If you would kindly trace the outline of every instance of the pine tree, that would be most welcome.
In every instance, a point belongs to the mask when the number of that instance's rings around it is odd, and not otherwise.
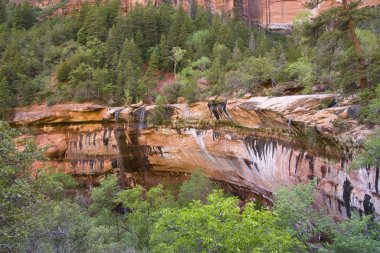
[[[197,30],[201,30],[206,29],[208,28],[210,23],[209,22],[209,16],[205,9],[203,8],[198,8],[196,16],[194,22],[197,29]]]
[[[130,104],[137,101],[137,89],[138,81],[137,83],[138,77],[138,70],[135,68],[133,63],[129,60],[128,60],[124,71],[125,81],[122,85],[122,89],[124,90],[124,96],[126,104]]]
[[[94,38],[96,38],[104,42],[107,37],[108,32],[107,29],[107,25],[103,15],[101,15],[101,12],[97,9],[93,8],[88,12],[84,22],[84,24],[80,30],[78,32],[78,36],[77,34],[78,39],[82,44],[86,44],[86,42]]]
[[[186,42],[189,36],[192,34],[193,28],[192,19],[187,16],[185,16],[184,19],[184,21],[181,27],[179,34],[179,40],[178,42],[180,47],[186,47]]]
[[[168,35],[170,28],[172,24],[172,15],[173,9],[170,5],[166,4],[161,4],[158,8],[158,28],[160,32],[160,34],[164,34],[166,36]]]
[[[146,8],[144,12],[144,37],[145,41],[144,45],[145,49],[149,49],[148,48],[157,44],[159,39],[159,36],[157,24],[156,11],[154,7],[150,4]]]
[[[112,27],[109,32],[106,44],[107,44],[107,51],[108,57],[106,58],[110,59],[114,54],[116,52],[120,53],[124,42],[126,37],[131,37],[126,23],[124,18],[117,18],[116,22]]]
[[[135,36],[135,40],[137,45],[142,52],[146,52],[145,42],[143,34],[141,31],[137,31],[136,35]]]
[[[218,31],[216,41],[217,43],[222,44],[228,47],[228,48],[232,48],[233,46],[233,34],[231,29],[228,25],[224,24],[218,29]]]
[[[150,57],[148,68],[146,72],[151,76],[153,76],[158,70],[159,61],[157,49],[156,50],[155,48]]]
[[[7,12],[6,5],[4,1],[5,0],[0,0],[0,24],[5,23],[7,20]]]
[[[242,55],[241,51],[237,42],[236,42],[233,50],[232,57],[233,60],[238,61],[241,59]]]
[[[133,39],[129,41],[127,37],[123,45],[123,49],[120,55],[119,64],[119,65],[123,70],[126,65],[127,61],[130,60],[136,67],[141,68],[143,64],[142,58],[141,57],[141,53],[139,49],[135,43]]]
[[[15,13],[15,27],[19,29],[28,29],[32,27],[35,21],[35,17],[32,9],[29,3],[27,2],[22,3],[24,4],[20,4],[16,6]]]
[[[171,70],[171,66],[172,66],[170,58],[170,52],[169,48],[165,35],[162,35],[161,38],[159,46],[160,65],[160,68],[164,70]]]
[[[155,73],[157,72],[158,68],[159,61],[158,56],[157,49],[155,49],[150,56],[149,65],[144,77],[144,81],[146,89],[146,95],[145,93],[146,101],[149,101],[151,98],[153,89],[157,86],[157,83],[155,79]]]
[[[4,77],[0,83],[0,119],[4,119],[7,115],[7,111],[8,109],[12,104],[13,99],[11,94],[10,89],[8,82],[5,77]]]
[[[344,43],[352,46],[353,54],[348,58],[352,58],[348,61],[356,61],[357,64],[356,71],[351,71],[356,73],[354,79],[359,79],[360,88],[363,89],[367,88],[368,84],[366,73],[367,65],[363,53],[363,49],[356,31],[356,19],[363,21],[366,17],[366,8],[358,9],[359,2],[355,2],[351,3],[346,0],[342,0],[336,7],[332,8],[318,16],[307,28],[312,37],[322,38],[327,37],[337,31],[342,31],[348,36],[347,41],[350,43]],[[323,1],[311,0],[306,3],[308,7],[313,8],[317,7]],[[339,36],[338,40],[342,39],[346,36]],[[334,26],[331,30],[332,24],[334,22]],[[345,71],[348,66],[344,66]],[[316,39],[312,40],[315,44]],[[347,82],[351,83],[352,80]]]
[[[249,40],[249,43],[248,48],[251,53],[254,54],[256,49],[256,42],[254,37],[253,32],[251,32]]]
[[[186,15],[186,13],[183,8],[184,7],[180,6],[178,11],[175,13],[172,25],[169,32],[168,39],[169,44],[170,48],[181,45],[180,34],[179,30],[180,31],[182,26],[184,22],[184,19]]]

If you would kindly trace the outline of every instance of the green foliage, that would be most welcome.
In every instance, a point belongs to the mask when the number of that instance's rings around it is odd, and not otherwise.
[[[367,216],[363,217],[356,216],[352,218],[344,221],[338,225],[335,233],[336,237],[332,245],[327,247],[332,249],[335,253],[347,253],[364,252],[362,253],[378,252],[379,250],[380,243],[378,239],[380,234],[380,229],[379,224],[373,221],[373,217]]]
[[[168,103],[167,102],[166,98],[160,95],[158,95],[155,100],[156,107],[155,108],[152,115],[148,115],[148,121],[152,126],[156,126],[165,124],[169,122],[170,118],[170,111],[164,106]]]
[[[362,120],[366,120],[371,122],[378,123],[380,122],[380,113],[379,109],[380,107],[380,84],[378,84],[376,88],[377,89],[367,89],[363,90],[359,93],[360,99],[361,108],[360,115]]]
[[[25,147],[23,151],[18,151],[13,140],[17,135],[15,131],[11,129],[7,123],[0,121],[0,206],[0,250],[12,250],[17,243],[17,241],[25,235],[24,230],[25,228],[23,222],[24,215],[22,212],[33,200],[37,200],[38,196],[35,195],[27,181],[27,171],[35,158],[41,157],[41,153],[31,141],[27,140],[23,145]]]
[[[307,58],[303,57],[301,57],[295,62],[291,63],[286,67],[285,72],[292,78],[293,78],[299,83],[304,86],[305,86],[305,90],[303,90],[307,93],[311,93],[311,88],[314,83],[316,78],[315,73],[315,67]]]
[[[6,117],[8,114],[8,108],[10,108],[13,102],[12,93],[11,95],[9,84],[5,77],[3,78],[0,83],[0,119],[6,118]]]
[[[321,233],[332,236],[332,230],[333,222],[332,218],[328,216],[326,211],[321,206],[317,209],[313,208],[314,200],[313,193],[315,186],[315,182],[312,181],[307,184],[299,184],[291,188],[287,187],[279,189],[275,194],[274,211],[279,215],[279,224],[291,234],[297,237],[301,241],[306,242],[316,235],[320,235]]]
[[[269,58],[263,57],[249,57],[238,64],[236,70],[229,71],[225,76],[226,80],[227,90],[234,90],[238,88],[244,88],[249,91],[255,88],[260,84],[271,79],[274,75],[275,69]]]
[[[4,0],[0,0],[0,24],[2,24],[6,22],[7,20],[7,9],[6,4]]]
[[[192,202],[189,207],[164,210],[162,216],[155,225],[150,241],[152,245],[153,252],[263,252],[289,252],[299,247],[300,243],[292,238],[291,235],[283,231],[276,227],[277,218],[270,211],[264,210],[256,210],[252,204],[248,204],[241,215],[237,204],[238,200],[232,197],[228,198],[224,198],[222,192],[218,191],[208,196],[208,204],[203,204],[199,201]]]
[[[207,197],[210,194],[216,189],[216,187],[213,182],[204,176],[201,169],[196,169],[193,173],[190,179],[182,184],[178,196],[178,201],[181,206],[184,206],[196,200],[200,200],[202,203],[206,203]]]
[[[364,151],[356,156],[351,166],[351,168],[357,169],[362,168],[368,166],[380,166],[380,133],[376,133],[372,135],[367,137],[366,141],[364,144]]]
[[[14,11],[14,26],[19,29],[28,29],[32,27],[35,21],[35,16],[33,12],[32,8],[29,3],[25,1],[21,4],[17,5]]]
[[[140,186],[128,190],[124,190],[119,193],[117,197],[117,201],[122,203],[124,206],[133,211],[127,215],[125,222],[126,226],[125,228],[127,232],[125,235],[128,241],[133,242],[134,246],[139,249],[143,249],[149,247],[149,239],[154,225],[161,216],[161,210],[164,208],[174,207],[174,200],[171,194],[160,185],[156,186],[147,191]]]

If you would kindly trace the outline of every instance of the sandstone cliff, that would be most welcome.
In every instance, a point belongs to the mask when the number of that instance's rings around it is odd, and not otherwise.
[[[331,107],[335,95],[300,95],[270,98],[264,97],[224,101],[219,99],[191,104],[174,104],[164,106],[171,119],[166,125],[160,126],[149,125],[149,118],[154,114],[155,106],[135,105],[131,107],[108,108],[93,104],[73,104],[48,106],[37,106],[15,109],[11,121],[15,125],[25,128],[34,135],[39,147],[49,146],[45,154],[51,159],[44,164],[78,177],[93,177],[110,172],[119,173],[123,182],[127,184],[131,174],[140,172],[190,173],[200,167],[208,177],[252,193],[268,202],[272,202],[272,192],[282,185],[292,184],[317,178],[317,203],[326,206],[336,217],[346,217],[353,207],[367,214],[374,211],[380,215],[379,168],[367,168],[347,173],[354,147],[359,146],[365,137],[374,130],[361,125],[353,118],[357,111],[357,106]],[[35,162],[34,169],[42,167],[43,162]]]

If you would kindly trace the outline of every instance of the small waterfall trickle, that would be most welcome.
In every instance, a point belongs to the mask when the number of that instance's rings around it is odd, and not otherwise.
[[[115,111],[114,116],[116,121],[120,120],[119,119],[119,117],[120,111]]]
[[[138,123],[138,129],[142,129],[146,128],[146,109],[144,105],[143,107],[141,107],[135,111],[136,115],[135,113],[135,118]]]

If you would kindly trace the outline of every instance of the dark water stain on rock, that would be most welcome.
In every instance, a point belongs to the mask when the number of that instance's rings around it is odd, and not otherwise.
[[[119,168],[126,172],[135,172],[139,170],[144,170],[150,168],[150,165],[146,154],[140,150],[138,139],[138,131],[128,131],[128,143],[127,141],[126,128],[118,126],[114,129],[114,133],[117,145],[117,148],[119,153],[117,158],[118,168]]]
[[[346,179],[343,186],[343,199],[346,210],[347,217],[351,217],[351,204],[350,206],[351,200],[351,195],[353,188],[353,187],[349,180],[347,179]]]
[[[375,189],[377,194],[379,194],[379,190],[378,186],[379,178],[380,171],[379,166],[376,166],[375,182]]]
[[[365,194],[364,201],[363,200],[363,205],[364,213],[367,215],[373,214],[375,210],[373,203],[371,201],[371,196],[367,194]]]
[[[216,102],[212,101],[214,102],[208,102],[208,107],[213,116],[218,120],[220,120],[223,118],[230,120],[230,117],[228,111],[227,113],[227,109],[226,102]]]

